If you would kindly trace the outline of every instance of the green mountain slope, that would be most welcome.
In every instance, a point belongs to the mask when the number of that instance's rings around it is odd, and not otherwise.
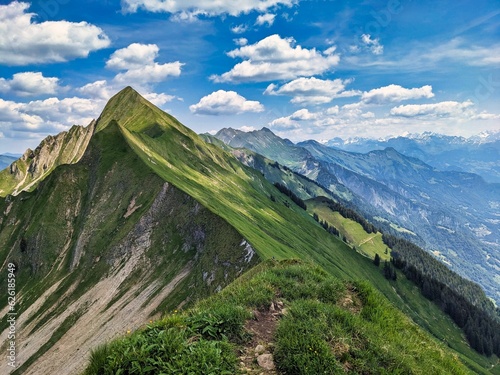
[[[371,261],[358,254],[334,236],[329,235],[306,213],[277,192],[263,177],[261,173],[244,167],[225,152],[211,144],[205,145],[198,136],[186,136],[186,132],[176,120],[156,108],[156,113],[148,116],[155,121],[154,126],[161,124],[164,130],[161,135],[153,137],[143,133],[125,130],[124,132],[131,145],[147,164],[160,176],[178,186],[229,222],[249,241],[262,258],[272,257],[279,258],[299,257],[319,264],[332,274],[343,279],[362,279],[367,280],[374,285],[395,304],[400,305],[403,300],[402,309],[411,314],[412,318],[442,340],[449,342],[462,353],[485,366],[489,366],[489,362],[469,348],[460,331],[437,307],[423,298],[411,283],[401,282],[394,285],[387,282],[379,270],[375,270]],[[280,197],[275,203],[271,199],[272,195]],[[143,120],[141,127],[150,128]]]
[[[115,121],[93,136],[83,157],[77,164],[61,166],[53,171],[34,192],[26,193],[0,201],[1,222],[0,227],[0,262],[5,269],[7,262],[17,265],[16,283],[18,302],[18,334],[16,338],[19,348],[17,359],[19,367],[15,373],[32,374],[48,373],[73,374],[81,370],[91,348],[127,330],[134,330],[162,311],[169,310],[206,296],[222,288],[242,272],[258,262],[258,257],[242,236],[223,220],[207,210],[192,198],[164,181],[147,168],[127,144]],[[2,350],[6,350],[7,320],[2,318]],[[8,373],[12,370],[4,360],[1,372]],[[2,289],[2,305],[7,302],[6,289]]]
[[[363,229],[362,225],[350,219],[344,217],[339,213],[329,208],[328,203],[323,197],[317,197],[306,201],[307,207],[309,212],[317,214],[320,221],[324,221],[337,229],[342,237],[358,251],[362,254],[373,259],[376,253],[384,260],[390,260],[390,250],[383,242],[382,237],[382,233],[368,233]]]
[[[160,311],[169,311],[220,289],[235,277],[261,259],[299,258],[316,264],[340,280],[364,280],[374,286],[393,303],[441,340],[445,339],[466,355],[465,360],[480,371],[491,363],[471,352],[453,324],[434,306],[423,299],[409,282],[388,283],[373,263],[327,232],[307,213],[282,194],[257,171],[243,165],[226,151],[207,143],[172,117],[152,105],[129,87],[111,99],[96,124],[96,130],[81,160],[76,164],[59,166],[32,192],[0,200],[0,261],[4,264],[13,260],[19,266],[18,289],[24,313],[21,342],[27,344],[18,360],[25,365],[18,373],[36,373],[36,369],[49,373],[71,357],[71,365],[56,373],[73,373],[83,364],[89,349],[116,335],[136,328]],[[444,354],[454,358],[451,352],[444,349]]]
[[[276,373],[257,366],[264,357],[282,374],[398,374],[469,374],[467,370],[456,357],[449,355],[443,345],[433,341],[406,317],[387,302],[366,283],[344,283],[329,275],[319,267],[297,261],[269,261],[258,266],[215,296],[180,314],[173,314],[133,334],[99,348],[93,354],[85,375],[124,373],[154,374],[163,373],[197,374]]]

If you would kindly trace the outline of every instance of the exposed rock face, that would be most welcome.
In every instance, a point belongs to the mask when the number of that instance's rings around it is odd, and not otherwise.
[[[86,127],[74,125],[69,131],[62,132],[55,136],[49,136],[45,138],[35,150],[27,149],[24,154],[7,169],[0,173],[0,196],[4,196],[8,194],[16,195],[23,191],[29,191],[45,178],[55,167],[65,164],[73,164],[79,161],[86,150],[95,128],[95,121],[93,121]]]

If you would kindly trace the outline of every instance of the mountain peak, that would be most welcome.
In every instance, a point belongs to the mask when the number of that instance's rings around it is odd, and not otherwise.
[[[112,97],[106,105],[98,120],[97,131],[104,129],[113,119],[121,125],[126,127],[129,118],[139,116],[134,116],[135,112],[138,115],[144,112],[145,107],[149,109],[155,107],[144,98],[134,89],[130,86],[127,86]]]
[[[98,120],[96,131],[97,133],[107,127],[112,121],[116,121],[119,126],[131,132],[138,133],[145,133],[152,137],[158,137],[168,130],[175,130],[192,138],[195,133],[181,124],[179,121],[150,102],[142,96],[132,87],[128,86],[116,94],[109,100]]]

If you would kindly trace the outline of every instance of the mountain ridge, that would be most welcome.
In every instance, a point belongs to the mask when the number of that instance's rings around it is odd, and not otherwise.
[[[24,327],[22,342],[29,347],[20,358],[22,365],[15,373],[56,372],[60,374],[74,372],[84,362],[91,346],[101,342],[90,341],[83,351],[75,348],[83,341],[100,337],[91,323],[102,313],[106,324],[111,313],[132,309],[128,315],[117,314],[116,326],[110,328],[109,334],[120,335],[137,328],[152,316],[192,304],[195,300],[220,290],[238,275],[264,259],[301,258],[319,264],[329,273],[342,280],[363,279],[375,286],[394,304],[412,305],[402,299],[414,293],[408,283],[389,284],[370,260],[358,254],[349,246],[327,232],[306,212],[264,179],[262,174],[238,162],[232,155],[213,145],[208,145],[192,131],[169,123],[172,119],[157,108],[143,103],[129,90],[124,93],[135,97],[136,106],[121,106],[122,112],[112,113],[122,98],[118,97],[99,119],[99,131],[94,132],[84,155],[77,163],[57,166],[34,190],[0,199],[0,262],[14,261],[19,267],[17,279],[24,314],[19,315]],[[415,319],[421,323],[427,319],[417,314],[424,310],[433,311],[434,318],[450,331],[432,331],[440,338],[453,334],[453,345],[466,351],[470,362],[484,363],[485,359],[472,352],[447,317],[421,299],[413,297]],[[3,339],[8,331],[5,321],[0,331]],[[147,116],[138,117],[136,113],[150,111]],[[157,125],[164,132],[149,131]]]
[[[393,149],[371,151],[365,154],[333,149],[315,141],[289,146],[272,133],[257,131],[252,132],[232,131],[230,137],[225,136],[226,131],[222,130],[214,136],[234,147],[246,147],[278,162],[316,181],[332,191],[344,190],[359,198],[353,201],[360,211],[391,233],[391,229],[383,220],[388,220],[417,234],[411,240],[428,249],[437,251],[469,278],[480,283],[496,301],[500,301],[499,286],[500,280],[495,278],[495,267],[500,267],[500,250],[497,245],[495,204],[500,193],[500,184],[487,184],[479,175],[461,172],[441,172],[416,158],[407,157]],[[476,262],[480,264],[480,270],[470,266]],[[346,198],[350,194],[336,195]],[[485,251],[489,254],[486,258]]]
[[[463,171],[481,175],[487,182],[500,183],[500,165],[498,161],[500,157],[500,132],[493,132],[468,138],[442,135],[433,133],[426,133],[415,135],[402,136],[376,140],[360,138],[348,140],[336,138],[326,142],[327,146],[354,152],[366,153],[370,151],[392,147],[404,155],[416,157],[441,170],[448,171]]]

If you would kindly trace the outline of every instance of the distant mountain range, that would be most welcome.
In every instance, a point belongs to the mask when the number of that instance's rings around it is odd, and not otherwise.
[[[391,147],[366,153],[344,151],[313,141],[308,141],[295,144],[279,137],[266,128],[258,131],[246,132],[226,128],[218,132],[215,136],[232,147],[249,149],[276,161],[317,182],[331,191],[339,198],[351,204],[381,228],[409,239],[422,245],[461,274],[483,286],[489,295],[500,303],[500,184],[485,182],[479,175],[463,172],[441,171],[414,157],[406,156]]]
[[[17,160],[20,156],[21,155],[5,154],[1,154],[0,157],[0,170],[2,170],[6,168],[12,163]]]
[[[436,168],[443,171],[460,171],[478,174],[488,182],[500,183],[500,132],[490,132],[469,138],[441,135],[433,133],[426,133],[378,140],[362,138],[356,138],[345,140],[338,138],[330,139],[325,145],[347,151],[365,153],[376,150],[381,150],[390,147],[407,156],[415,157]]]

